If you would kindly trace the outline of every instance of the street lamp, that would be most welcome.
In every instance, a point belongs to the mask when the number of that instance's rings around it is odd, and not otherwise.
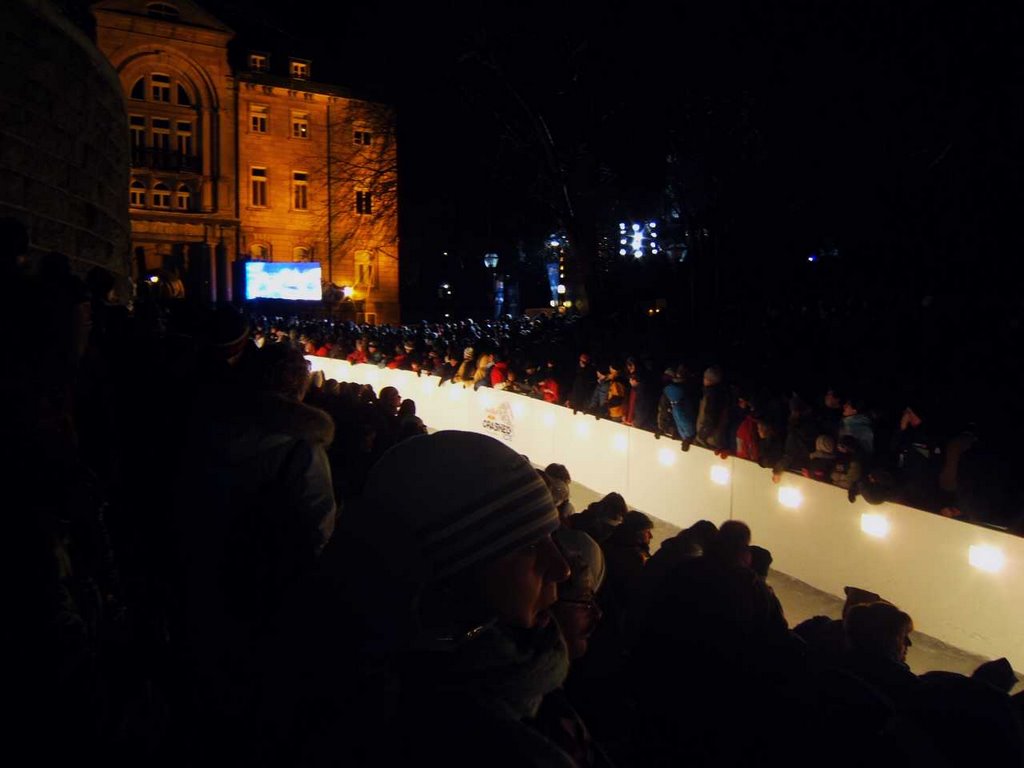
[[[492,289],[494,305],[494,319],[498,319],[501,314],[501,309],[504,301],[502,281],[498,278],[496,270],[498,265],[498,254],[493,252],[489,252],[484,254],[483,260],[484,266],[492,272]]]

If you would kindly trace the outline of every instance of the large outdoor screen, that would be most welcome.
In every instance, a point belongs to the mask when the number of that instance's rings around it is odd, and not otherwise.
[[[245,263],[246,299],[264,299],[309,300],[318,301],[322,299],[321,276],[321,266],[319,262],[279,263],[251,261]]]

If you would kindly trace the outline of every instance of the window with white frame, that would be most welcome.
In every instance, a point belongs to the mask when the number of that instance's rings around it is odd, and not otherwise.
[[[363,129],[355,129],[353,135],[354,144],[361,146],[371,146],[373,141],[373,135],[371,131]]]
[[[135,207],[144,207],[146,203],[146,186],[140,180],[133,180],[130,186],[130,206]]]
[[[268,127],[269,107],[262,105],[250,105],[250,128],[253,133],[268,133]]]
[[[305,139],[309,138],[309,115],[305,113],[293,113],[291,122],[292,126],[291,134],[293,138]]]
[[[151,118],[152,147],[158,150],[169,151],[171,146],[170,127],[170,120],[162,118]]]
[[[176,139],[177,149],[180,154],[187,157],[193,156],[194,151],[192,127],[192,123],[188,121],[176,121]]]
[[[264,167],[251,167],[251,206],[264,207],[267,205],[267,169]]]
[[[295,171],[293,174],[293,208],[296,210],[308,210],[308,173],[304,171]]]
[[[145,147],[146,120],[144,116],[136,115],[130,115],[129,120],[131,147]]]
[[[164,182],[158,182],[153,186],[152,193],[152,205],[156,208],[171,208],[171,190]]]
[[[266,54],[251,53],[249,56],[249,69],[254,72],[267,72],[269,68],[269,60]]]
[[[372,196],[369,191],[361,190],[357,190],[355,200],[355,211],[357,214],[364,215],[372,214]]]
[[[180,184],[176,192],[176,209],[180,211],[188,211],[191,207],[191,191],[186,184]]]
[[[310,71],[310,64],[308,60],[295,59],[291,59],[290,64],[290,74],[293,79],[308,79]]]
[[[154,73],[150,75],[150,86],[151,100],[157,102],[171,103],[171,80],[170,76],[165,74]]]

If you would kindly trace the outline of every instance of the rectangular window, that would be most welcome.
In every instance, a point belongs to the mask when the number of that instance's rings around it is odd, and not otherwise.
[[[310,69],[308,61],[297,60],[293,59],[290,63],[290,73],[292,78],[299,79],[308,79]]]
[[[189,210],[191,194],[187,186],[182,185],[177,189],[176,198],[177,209],[183,211]]]
[[[145,116],[131,115],[129,119],[131,146],[140,148],[145,146],[145,139],[146,121]]]
[[[192,123],[184,121],[178,121],[176,124],[176,133],[177,149],[180,154],[186,157],[191,157],[193,153]]]
[[[293,174],[293,206],[295,210],[308,210],[308,173],[295,171]]]
[[[170,208],[171,204],[171,193],[169,188],[161,182],[154,186],[152,196],[153,206],[159,208]]]
[[[371,146],[372,144],[373,137],[371,132],[366,130],[354,130],[354,144],[362,146]]]
[[[373,259],[369,251],[356,251],[354,259],[357,285],[367,287],[376,287],[376,272],[374,268]]]
[[[268,71],[268,56],[261,54],[249,54],[249,67],[252,72],[264,72]]]
[[[171,78],[167,75],[154,73],[150,75],[151,95],[152,101],[170,103],[171,99]]]
[[[309,118],[308,114],[293,114],[292,119],[292,138],[298,138],[305,139],[309,138]]]
[[[146,187],[141,183],[136,181],[131,184],[130,189],[130,205],[134,207],[143,207],[146,203]]]
[[[266,168],[256,167],[251,168],[251,205],[264,208],[267,204],[267,172]]]
[[[250,106],[251,131],[255,133],[268,133],[268,122],[269,108],[265,106],[257,105]]]
[[[355,209],[357,214],[372,214],[372,196],[370,192],[366,191],[356,191]]]
[[[152,137],[152,147],[157,150],[166,152],[170,150],[170,143],[171,139],[170,134],[170,119],[154,118],[151,119]]]

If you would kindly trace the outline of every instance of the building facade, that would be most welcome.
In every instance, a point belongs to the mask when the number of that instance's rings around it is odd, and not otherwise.
[[[134,270],[139,276],[159,269],[180,274],[188,290],[206,299],[238,300],[242,289],[240,263],[248,260],[321,262],[326,297],[343,303],[358,321],[398,322],[399,318],[398,276],[397,173],[394,113],[388,106],[357,98],[344,89],[315,82],[311,60],[279,57],[257,50],[246,52],[243,66],[231,68],[227,49],[234,32],[192,1],[149,2],[142,0],[104,0],[91,6],[97,21],[97,45],[117,70],[124,91],[132,156],[129,194]]]

